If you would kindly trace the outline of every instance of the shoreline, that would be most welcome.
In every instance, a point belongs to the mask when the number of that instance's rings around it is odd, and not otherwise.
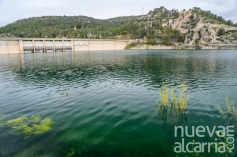
[[[141,44],[140,44],[139,45],[129,48],[129,50],[137,50],[141,49],[139,50],[159,49],[214,49],[218,50],[225,49],[237,49],[237,45],[230,46],[228,47],[224,45],[219,46],[213,45],[215,46],[209,46],[201,45],[198,47],[196,47],[192,45],[186,45],[174,46],[158,45]]]

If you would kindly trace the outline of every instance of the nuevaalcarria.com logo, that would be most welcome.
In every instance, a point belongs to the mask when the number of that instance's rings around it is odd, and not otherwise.
[[[211,150],[215,151],[215,153],[219,152],[220,153],[224,153],[226,152],[231,153],[234,148],[234,126],[226,126],[228,127],[220,126],[215,126],[211,129],[210,130],[209,126],[203,127],[205,126],[199,126],[195,128],[193,125],[191,129],[192,134],[189,134],[190,131],[188,126],[182,127],[184,126],[175,126],[174,129],[174,137],[177,137],[178,131],[179,129],[182,138],[182,142],[175,142],[174,151],[176,153],[204,153],[206,149],[210,154]],[[194,137],[196,136],[200,138],[204,138],[206,136],[203,134],[208,134],[209,138],[210,137],[216,136],[218,138],[214,138],[212,142],[195,142],[195,139],[191,142],[185,143],[184,137]]]

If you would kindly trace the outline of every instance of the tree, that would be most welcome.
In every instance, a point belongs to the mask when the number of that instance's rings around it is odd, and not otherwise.
[[[146,33],[147,42],[151,44],[159,44],[157,42],[156,35],[152,35],[148,33],[147,35]]]
[[[152,35],[148,33],[147,35],[146,33],[146,38],[149,40],[155,39],[155,35]]]
[[[225,22],[227,23],[225,24],[230,25],[234,25],[232,21],[230,20],[229,20]]]
[[[198,7],[193,7],[194,12],[195,11],[198,11],[202,9]]]
[[[224,34],[225,32],[226,31],[222,28],[220,28],[218,32],[218,36],[220,36]]]
[[[176,36],[176,39],[177,41],[180,35],[180,31],[179,30],[175,30],[173,31],[175,38]]]
[[[170,36],[166,36],[162,38],[164,44],[168,46],[169,44],[170,46],[171,42]]]
[[[159,22],[153,22],[152,25],[152,27],[156,27],[154,28],[159,29],[162,27],[162,24]]]

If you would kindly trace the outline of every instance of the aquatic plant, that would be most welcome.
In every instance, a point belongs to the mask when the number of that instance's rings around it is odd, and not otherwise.
[[[0,126],[4,124],[5,123],[1,122],[3,120],[8,116],[4,115],[0,115]]]
[[[181,91],[178,97],[176,97],[176,95],[174,92],[174,87],[171,88],[171,95],[169,99],[169,89],[167,84],[162,84],[162,86],[160,90],[159,88],[159,93],[161,101],[156,101],[156,106],[158,107],[160,116],[161,116],[165,124],[166,122],[168,112],[169,112],[171,116],[173,113],[173,109],[175,108],[176,117],[178,118],[179,123],[180,123],[187,119],[185,115],[186,107],[187,107],[188,95],[186,97],[185,90],[185,83],[186,82],[182,83],[180,87],[180,91]]]
[[[186,98],[185,95],[186,97],[185,92],[185,87],[184,82],[180,87],[181,92],[178,98],[178,103],[176,100],[175,105],[175,107],[177,111],[177,112],[181,113],[179,112],[185,112],[187,106],[187,102],[189,99],[188,100],[189,94]]]
[[[156,103],[157,105],[160,109],[165,108],[169,109],[170,112],[172,112],[173,106],[175,106],[176,112],[179,114],[185,112],[187,106],[187,102],[189,99],[188,100],[189,95],[186,96],[185,91],[185,82],[180,86],[181,94],[180,92],[179,97],[176,97],[176,94],[174,92],[174,87],[172,87],[171,92],[170,102],[169,99],[169,92],[168,85],[163,83],[161,89],[159,89],[159,93],[161,100],[160,104],[157,100]]]
[[[67,153],[65,157],[71,157],[75,155],[75,152],[73,148],[71,148],[71,150]],[[65,153],[65,152],[64,151],[64,153]]]
[[[66,89],[66,96],[68,96],[68,89]],[[61,91],[61,95],[63,95],[64,94],[62,90]]]
[[[51,119],[47,119],[41,120],[41,119],[40,115],[33,115],[35,116],[27,117],[21,117],[12,119],[5,121],[4,120],[1,124],[5,126],[5,127],[9,127],[13,129],[11,133],[13,135],[20,135],[24,134],[25,135],[25,139],[30,137],[33,135],[41,133],[46,131],[52,128],[50,127],[54,124]]]
[[[234,99],[229,100],[228,94],[227,92],[225,100],[227,109],[227,116],[226,114],[217,103],[217,108],[219,112],[224,117],[225,115],[227,120],[228,119],[230,118],[236,122],[237,120],[237,112],[236,105],[234,101]]]
[[[168,85],[164,84],[162,84],[162,88],[160,89],[159,89],[161,100],[161,105],[164,105],[165,107],[169,107],[168,104],[169,104],[168,91]]]

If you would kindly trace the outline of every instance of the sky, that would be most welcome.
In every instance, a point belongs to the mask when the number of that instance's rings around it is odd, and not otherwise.
[[[115,0],[84,0],[86,1],[78,0],[0,0],[0,27],[1,27],[20,19],[32,17],[39,17],[47,15],[64,15],[68,16],[81,15],[92,17],[98,19],[106,19],[121,16],[142,15],[142,8],[144,8],[144,14],[147,14],[149,11],[162,6],[170,10],[173,9],[177,9],[180,11],[184,9],[188,10],[189,9],[195,7],[199,7],[203,10],[210,11],[213,13],[223,17],[226,20],[231,20],[235,23],[237,23],[237,0]]]

